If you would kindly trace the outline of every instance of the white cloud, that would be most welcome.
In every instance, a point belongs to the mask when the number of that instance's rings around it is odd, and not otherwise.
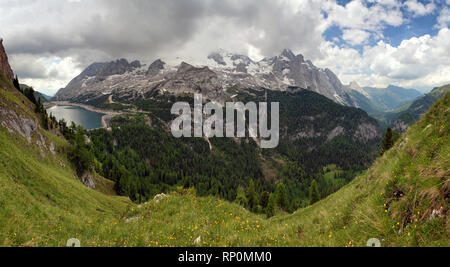
[[[322,60],[315,61],[319,67],[328,67],[337,73],[343,83],[349,83],[354,80],[364,86],[386,86],[390,84],[421,89],[427,89],[448,83],[450,83],[450,53],[450,29],[444,28],[435,36],[426,35],[405,40],[397,47],[388,44],[383,41],[379,41],[375,46],[365,46],[361,55],[353,48],[341,48],[329,42],[325,43],[321,46],[321,50],[324,56]]]
[[[398,0],[355,0],[342,6],[335,0],[193,0],[189,1],[181,0],[162,1],[156,0],[93,0],[89,1],[65,0],[0,0],[2,10],[0,34],[4,39],[14,70],[20,74],[21,80],[47,93],[52,93],[64,86],[84,68],[94,61],[108,61],[123,57],[132,60],[137,59],[147,63],[158,58],[176,61],[182,60],[193,61],[205,58],[208,53],[219,48],[248,55],[255,59],[273,56],[284,48],[288,48],[309,58],[319,67],[329,67],[346,83],[356,80],[363,85],[385,85],[390,84],[434,87],[444,82],[450,82],[448,77],[450,62],[447,51],[450,51],[448,27],[450,20],[449,0],[434,1],[423,4],[415,0],[404,3]],[[407,22],[413,17],[439,11],[436,28],[440,29],[438,36],[423,36],[403,41],[400,45],[393,46],[384,39],[383,30],[390,26],[397,27]],[[348,44],[363,46],[361,52],[345,45],[340,47],[324,39],[323,34],[330,26],[335,26],[342,30],[342,36],[334,37],[335,44],[343,40]]]
[[[450,8],[446,7],[442,9],[437,19],[437,23],[436,27],[439,28],[445,28],[449,26],[450,24]]]
[[[384,37],[382,31],[388,26],[401,26],[405,21],[400,8],[401,6],[400,2],[393,0],[380,0],[382,1],[368,0],[372,5],[368,6],[366,2],[361,0],[356,0],[348,3],[344,6],[340,5],[335,1],[326,1],[322,3],[322,9],[328,14],[321,27],[325,29],[333,25],[337,26],[342,29],[343,33],[342,37],[349,45],[358,45],[365,44],[369,39],[373,39],[377,40]]]
[[[416,0],[409,0],[404,3],[404,4],[407,10],[412,13],[414,17],[418,17],[430,14],[431,13],[436,9],[436,6],[433,1],[425,5],[426,4],[421,3]]]
[[[368,43],[367,42],[371,35],[369,32],[363,30],[355,29],[345,29],[347,30],[343,30],[343,33],[342,38],[348,43],[352,45],[360,45],[366,43]]]
[[[334,1],[325,1],[322,6],[324,11],[326,11],[328,15],[326,22],[327,26],[336,25],[342,28],[353,28],[374,31],[384,29],[385,25],[398,26],[404,22],[402,13],[396,1],[384,1],[384,3],[378,3],[378,1],[374,1],[374,5],[370,7],[366,6],[362,0],[355,0],[344,6],[339,5]]]
[[[81,72],[81,70],[71,57],[62,58],[58,57],[42,57],[24,54],[15,54],[10,57],[11,66],[19,77],[25,77],[24,79],[20,79],[20,83],[23,83],[32,86],[37,90],[52,95],[59,89],[66,86],[68,82]]]

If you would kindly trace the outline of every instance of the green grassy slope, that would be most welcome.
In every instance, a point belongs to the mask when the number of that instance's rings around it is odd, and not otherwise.
[[[450,93],[443,99],[435,104],[430,112],[404,135],[394,148],[378,159],[371,169],[335,194],[324,200],[290,215],[280,214],[270,219],[250,213],[238,205],[214,198],[199,198],[190,190],[180,190],[160,201],[151,201],[141,206],[137,206],[124,198],[105,195],[97,191],[86,188],[78,179],[63,153],[54,154],[41,152],[34,142],[29,143],[19,135],[10,133],[0,125],[0,246],[64,246],[69,238],[79,238],[83,246],[194,246],[194,240],[201,236],[200,246],[365,246],[368,238],[379,238],[384,246],[448,246],[448,204],[450,168]],[[30,117],[34,116],[29,103],[2,79],[0,83],[0,109],[9,109]],[[56,151],[62,151],[67,143],[50,133],[40,130],[48,141],[54,142]]]
[[[37,138],[34,134],[30,143],[20,135],[15,133],[11,134],[8,130],[0,125],[0,245],[7,246],[28,246],[63,245],[62,240],[67,241],[67,234],[88,233],[96,232],[92,226],[96,222],[117,217],[120,213],[125,211],[127,206],[132,204],[128,199],[116,197],[109,197],[94,190],[88,189],[76,178],[75,173],[63,153],[54,155],[48,151],[42,151],[36,144]],[[13,111],[25,118],[34,119],[35,115],[31,103],[22,95],[7,81],[1,76],[0,83],[0,109]],[[56,151],[62,151],[67,145],[65,141],[46,131],[38,129],[47,141],[53,143]],[[1,116],[0,123],[10,118]],[[107,191],[104,184],[101,188]]]
[[[378,238],[384,246],[448,246],[448,217],[450,182],[450,145],[449,140],[450,124],[450,92],[417,124],[409,129],[393,149],[377,160],[371,169],[334,195],[312,206],[287,216],[280,215],[268,220],[251,214],[231,204],[210,198],[197,198],[193,196],[173,196],[158,204],[151,202],[140,210],[136,210],[132,216],[142,219],[122,228],[139,232],[140,227],[147,227],[152,233],[149,240],[157,241],[159,245],[193,245],[193,240],[200,236],[206,246],[357,246],[366,246],[369,238]]]

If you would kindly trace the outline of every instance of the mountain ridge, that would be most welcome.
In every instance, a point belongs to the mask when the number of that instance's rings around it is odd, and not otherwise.
[[[225,93],[228,88],[237,86],[242,89],[250,88],[255,89],[264,88],[279,91],[307,89],[322,94],[338,103],[350,106],[357,106],[348,94],[349,89],[341,83],[337,76],[330,69],[320,69],[314,66],[310,60],[305,60],[302,54],[296,55],[290,50],[284,49],[280,55],[255,62],[248,57],[243,55],[229,53],[222,51],[211,53],[205,62],[196,67],[201,69],[206,67],[217,75],[217,81],[210,84],[205,88],[196,90],[202,93],[212,90],[211,94],[206,93],[204,97],[209,97],[213,100],[223,102],[232,96]],[[175,75],[186,63],[171,67],[160,59],[155,61],[144,72],[144,66],[139,65],[129,69],[124,61],[126,71],[105,73],[113,75],[100,75],[102,69],[111,67],[116,61],[105,63],[93,63],[70,82],[66,88],[60,90],[56,95],[56,100],[81,101],[86,99],[99,97],[103,94],[111,94],[115,98],[131,101],[138,99],[146,99],[149,95],[153,95],[171,91],[172,90],[163,84],[177,85],[183,82],[174,93],[179,95],[186,86],[184,91],[191,92],[193,87],[203,87],[197,85],[198,80],[193,80],[193,77],[180,77]],[[207,76],[203,80],[212,78]]]
[[[435,88],[429,93],[422,97],[421,97],[410,103],[407,109],[397,112],[393,112],[387,113],[384,117],[388,124],[392,125],[393,130],[400,132],[405,132],[409,126],[410,126],[420,119],[420,117],[428,111],[433,104],[444,96],[448,92],[450,92],[450,85],[443,85],[445,86]]]

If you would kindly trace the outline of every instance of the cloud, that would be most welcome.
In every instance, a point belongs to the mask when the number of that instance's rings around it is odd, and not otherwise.
[[[408,11],[412,13],[414,17],[418,17],[430,14],[431,13],[436,9],[436,6],[433,1],[425,5],[426,4],[421,3],[416,0],[409,0],[405,2],[404,5]]]
[[[11,65],[14,66],[15,73],[20,77],[20,82],[27,84],[47,93],[52,94],[56,93],[56,90],[65,86],[68,80],[70,80],[80,73],[81,69],[77,65],[72,58],[68,57],[64,58],[54,57],[42,57],[34,55],[24,54],[14,54],[10,59]]]
[[[352,45],[358,45],[366,43],[371,35],[369,32],[363,30],[355,29],[346,29],[348,30],[344,30],[343,33],[342,38],[348,43]]]
[[[439,28],[448,28],[448,26],[450,23],[450,8],[446,7],[442,9],[437,19],[437,23],[436,27]],[[449,2],[448,4],[450,5]]]
[[[364,86],[385,86],[389,84],[393,84],[421,89],[428,89],[438,85],[450,83],[450,65],[447,63],[450,62],[450,31],[447,27],[440,30],[436,36],[424,35],[420,37],[414,37],[403,41],[396,47],[382,41],[373,46],[365,46],[361,54],[353,48],[341,48],[329,42],[320,47],[325,59],[316,63],[322,67],[327,66],[336,71],[338,75],[344,83],[349,83],[354,80]]]
[[[387,26],[385,25],[398,26],[404,23],[403,15],[396,1],[382,1],[381,3],[377,1],[373,1],[373,5],[369,7],[363,1],[357,0],[348,3],[347,5],[343,6],[334,1],[325,1],[323,5],[323,9],[328,15],[326,22],[329,25],[336,25],[342,28],[361,29],[373,31],[379,31]]]
[[[19,76],[37,88],[49,93],[63,87],[84,68],[95,61],[110,61],[118,58],[137,59],[147,63],[159,58],[172,62],[188,61],[194,63],[201,62],[210,52],[220,48],[248,55],[256,59],[273,56],[285,48],[301,53],[318,65],[331,68],[346,82],[350,77],[360,78],[365,83],[395,82],[400,83],[415,81],[436,73],[446,73],[446,63],[438,59],[436,67],[424,68],[430,61],[425,58],[417,58],[422,50],[432,55],[445,46],[445,41],[438,41],[438,36],[419,37],[396,47],[391,46],[384,38],[384,30],[389,27],[394,28],[409,22],[404,14],[422,14],[430,12],[432,5],[414,1],[404,3],[397,0],[356,0],[343,5],[334,0],[173,0],[169,1],[151,0],[65,0],[1,0],[0,33],[11,59],[12,66]],[[450,13],[447,7],[441,8],[434,2],[437,10],[441,10],[436,27],[442,31],[448,28]],[[323,35],[333,25],[342,32],[335,44],[328,42]],[[408,58],[407,53],[413,53],[414,57]],[[349,46],[359,46],[357,51]]]

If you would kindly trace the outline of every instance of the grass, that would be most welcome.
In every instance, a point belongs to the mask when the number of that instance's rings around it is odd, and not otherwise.
[[[16,134],[11,135],[6,129],[0,127],[0,246],[64,246],[69,238],[78,238],[84,246],[195,246],[194,239],[201,238],[200,246],[258,246],[333,246],[342,247],[365,246],[368,238],[378,238],[384,246],[449,246],[448,233],[448,197],[450,185],[450,146],[449,142],[450,116],[450,94],[446,94],[424,118],[409,130],[393,148],[378,159],[370,169],[339,191],[326,199],[290,215],[280,214],[270,219],[251,213],[239,206],[213,197],[197,197],[194,190],[179,189],[160,201],[151,201],[142,205],[136,205],[125,198],[114,196],[112,183],[96,176],[97,190],[88,189],[76,178],[75,173],[63,153],[54,155],[48,152],[43,154],[38,147]],[[0,108],[11,108],[29,117],[34,116],[27,102],[11,89],[6,91],[0,88]],[[55,144],[56,150],[63,151],[66,145],[65,141],[46,131],[40,130],[47,140]]]

